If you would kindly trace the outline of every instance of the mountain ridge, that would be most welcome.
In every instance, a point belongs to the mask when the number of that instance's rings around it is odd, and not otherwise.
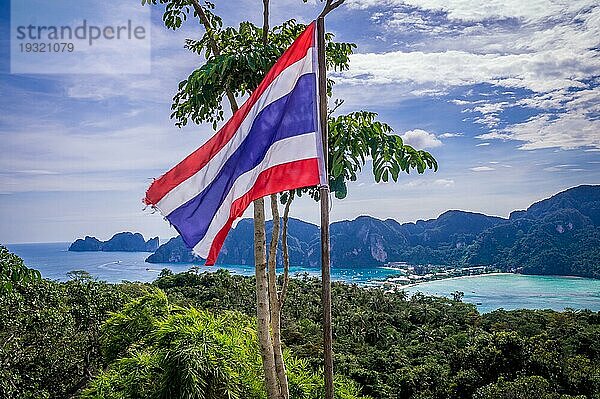
[[[340,266],[352,267],[377,266],[390,262],[407,262],[413,264],[439,264],[465,266],[485,264],[508,270],[532,274],[564,274],[600,278],[600,185],[580,185],[566,190],[534,203],[524,210],[513,211],[508,218],[461,210],[449,210],[432,219],[401,223],[393,219],[382,220],[364,214],[352,220],[339,221],[331,224],[331,258],[333,267]],[[319,228],[314,224],[290,218],[289,229],[290,264],[298,266],[319,267],[320,261]],[[253,224],[251,219],[242,219],[231,232],[225,242],[217,263],[222,264],[253,264]],[[175,237],[161,247],[146,260],[151,263],[202,263],[201,259],[194,257],[179,238]],[[268,232],[272,223],[267,222]]]
[[[155,252],[159,247],[159,237],[150,238],[147,242],[141,233],[122,232],[114,234],[108,241],[103,241],[99,240],[95,237],[87,236],[83,239],[78,239],[71,244],[68,249],[69,251],[78,252],[96,251],[109,252],[115,252],[119,251],[130,252]]]

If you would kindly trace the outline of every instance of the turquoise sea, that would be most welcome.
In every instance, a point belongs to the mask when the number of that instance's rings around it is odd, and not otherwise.
[[[450,297],[452,292],[459,291],[464,292],[464,302],[476,304],[478,309],[483,312],[487,312],[500,308],[508,310],[525,308],[530,309],[547,309],[562,310],[566,308],[581,309],[589,309],[595,311],[600,311],[600,280],[573,277],[551,276],[538,276],[511,274],[496,274],[465,277],[433,281],[408,288],[407,291],[413,293],[419,291],[427,295],[438,295]]]
[[[517,309],[521,308],[562,310],[566,308],[600,310],[600,280],[596,280],[572,277],[532,276],[509,274],[499,274],[440,280],[420,284],[406,289],[410,293],[421,292],[428,295],[450,296],[453,291],[464,291],[464,301],[475,304],[480,311],[487,312],[500,308],[509,309]],[[187,271],[192,264],[151,264],[143,262],[150,253],[106,252],[67,252],[69,243],[44,243],[42,244],[20,244],[6,245],[10,250],[23,258],[27,266],[38,269],[45,278],[65,281],[67,277],[66,273],[73,270],[86,270],[98,279],[110,282],[119,282],[124,280],[149,282],[155,279],[162,268],[168,268],[175,272]],[[394,270],[382,267],[348,268],[334,267],[332,271],[332,279],[362,285],[368,284],[394,274]],[[221,265],[217,267],[208,267],[200,266],[202,270],[214,271],[220,268],[225,268],[236,274],[249,275],[254,273],[253,266],[235,265]],[[291,267],[292,274],[307,273],[312,276],[320,276],[320,270],[312,268]]]

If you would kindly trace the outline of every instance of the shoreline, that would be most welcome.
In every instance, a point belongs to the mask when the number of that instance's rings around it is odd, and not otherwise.
[[[518,273],[502,272],[493,272],[491,273],[487,273],[477,274],[462,276],[458,276],[442,278],[431,280],[417,282],[405,285],[403,285],[391,282],[385,281],[384,284],[386,283],[391,284],[395,284],[400,289],[411,288],[423,284],[438,281],[469,278],[486,276],[499,275],[510,275]]]
[[[474,274],[472,275],[458,276],[442,278],[432,280],[422,281],[411,283],[406,285],[402,285],[394,282],[386,281],[382,282],[382,284],[392,284],[396,286],[395,288],[399,289],[412,288],[424,284],[438,281],[470,278],[477,277],[496,275],[516,275],[528,277],[536,277],[555,278],[574,279],[595,280],[599,280],[597,279],[579,276],[565,275],[547,275],[527,274],[507,272],[493,272],[491,273]]]

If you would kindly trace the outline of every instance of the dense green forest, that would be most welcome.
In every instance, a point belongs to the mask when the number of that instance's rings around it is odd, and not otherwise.
[[[190,272],[173,275],[166,269],[153,284],[130,283],[112,284],[96,281],[84,272],[73,272],[69,282],[38,280],[18,282],[0,297],[0,398],[264,398],[253,316],[255,312],[254,279],[221,271],[211,274]],[[504,398],[600,398],[600,313],[569,310],[562,312],[543,310],[497,311],[481,315],[473,305],[460,302],[459,293],[454,300],[417,295],[409,298],[401,292],[394,293],[337,283],[333,284],[334,343],[338,398],[472,398],[481,399]],[[283,330],[292,398],[321,398],[320,282],[314,279],[292,278],[283,316]],[[16,257],[3,256],[2,263],[15,262]]]

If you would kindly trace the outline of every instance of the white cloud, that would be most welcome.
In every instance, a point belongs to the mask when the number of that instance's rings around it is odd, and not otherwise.
[[[475,118],[473,122],[484,125],[491,128],[497,126],[500,121],[500,117],[497,116],[492,114],[493,115],[483,115],[485,116]]]
[[[547,167],[543,169],[544,171],[551,172],[577,172],[586,171],[587,169],[575,167],[575,165],[557,165],[555,166]]]
[[[556,165],[544,168],[543,170],[545,171],[552,172],[558,172],[573,171],[576,166],[577,165],[571,164],[559,164],[561,165]]]
[[[340,83],[355,85],[415,84],[420,85],[431,85],[438,87],[464,86],[480,83],[488,83],[505,87],[523,88],[538,92],[543,92],[572,87],[586,88],[579,80],[587,78],[591,70],[600,68],[600,62],[591,51],[582,55],[575,55],[568,49],[557,49],[542,52],[527,54],[478,54],[461,51],[450,51],[429,53],[420,51],[356,54],[351,57],[350,70],[336,75]]]
[[[453,179],[438,179],[434,181],[434,185],[445,187],[450,187],[454,186],[455,182]]]
[[[4,137],[5,154],[0,160],[0,185],[3,191],[13,192],[34,191],[98,191],[131,189],[137,185],[143,187],[149,183],[148,178],[156,177],[182,159],[201,144],[212,133],[208,127],[199,128],[206,134],[191,133],[191,129],[180,131],[174,127],[166,125],[141,125],[133,127],[106,127],[100,131],[91,132],[83,129],[58,125],[41,128],[34,123],[19,130],[13,130],[10,135],[0,132]],[[50,137],[52,146],[47,145]]]
[[[411,90],[410,93],[411,95],[419,97],[423,97],[427,96],[432,97],[436,97],[446,95],[448,94],[448,91],[444,89],[434,89],[428,88],[430,89],[419,89]]]
[[[458,105],[467,105],[472,103],[469,101],[458,99],[452,99],[454,100],[450,100],[450,102],[455,104]]]
[[[500,132],[492,132],[475,137],[485,140],[493,139],[514,140],[525,142],[518,149],[531,150],[547,148],[558,148],[566,150],[585,147],[591,147],[600,148],[600,120],[589,118],[584,113],[573,112],[555,115],[546,113],[535,116],[522,123],[515,124]]]
[[[0,186],[5,193],[36,192],[83,192],[114,191],[125,191],[137,189],[141,197],[144,190],[149,185],[150,181],[146,181],[141,179],[136,181],[135,178],[119,176],[108,174],[101,175],[80,173],[80,174],[24,175],[10,175],[0,174]]]
[[[462,137],[465,135],[462,133],[453,133],[447,132],[449,133],[444,133],[438,136],[440,138],[451,138]]]
[[[476,144],[477,147],[488,146],[492,143],[486,142],[482,143]]]
[[[482,104],[484,105],[479,105],[473,108],[472,111],[481,113],[482,114],[496,114],[504,110],[509,103],[507,102],[501,102],[493,103],[490,102],[486,103]]]
[[[479,0],[349,0],[345,3],[348,7],[365,9],[372,7],[397,6],[408,5],[427,10],[446,12],[449,19],[467,21],[483,21],[493,18],[515,18],[530,22],[540,21],[552,16],[573,13],[590,4],[590,1],[580,0],[567,1],[553,0],[532,0],[525,2],[518,0],[489,0],[484,2]]]
[[[476,167],[473,167],[469,169],[475,172],[480,172],[493,171],[496,169],[488,166],[480,166]]]
[[[402,186],[409,188],[419,188],[436,186],[437,187],[447,188],[455,186],[455,182],[453,179],[449,179],[445,178],[432,180],[428,179],[419,178],[419,179],[409,181]],[[376,183],[379,184],[381,183]]]
[[[389,86],[415,94],[439,91],[451,92],[452,87],[488,84],[501,88],[488,100],[453,99],[448,101],[464,108],[462,112],[474,112],[481,115],[469,120],[494,130],[478,137],[487,140],[495,138],[522,141],[521,149],[559,148],[564,149],[583,148],[592,149],[598,147],[600,100],[600,82],[597,77],[600,66],[598,39],[600,35],[600,5],[590,0],[579,0],[567,2],[555,0],[535,0],[523,3],[519,0],[493,0],[486,2],[475,0],[348,0],[347,5],[351,8],[377,8],[379,25],[384,34],[393,37],[412,30],[420,32],[418,38],[398,51],[352,55],[351,70],[336,75],[342,85],[354,87],[360,84],[363,97],[368,95],[377,96],[382,87]],[[512,107],[524,107],[544,111],[538,115],[524,121],[507,120],[502,111]]]
[[[421,129],[416,129],[414,130],[408,131],[401,136],[405,144],[410,145],[417,149],[435,148],[441,146],[442,142],[433,134]]]
[[[114,71],[107,75],[70,75],[64,78],[65,90],[68,97],[76,99],[93,100],[104,100],[114,98],[124,98],[146,104],[150,102],[163,103],[170,103],[179,82],[187,78],[194,69],[199,66],[201,61],[195,53],[182,49],[187,37],[197,37],[198,33],[193,31],[192,24],[184,25],[183,29],[176,31],[169,30],[159,23],[154,23],[152,27],[152,47],[151,74],[124,75]],[[112,63],[119,65],[134,65],[138,61],[130,57],[124,56]]]
[[[19,174],[32,175],[54,175],[58,174],[58,172],[46,170],[41,170],[32,169],[28,170],[17,170],[13,173]]]
[[[82,21],[87,21],[87,25],[106,26],[121,27],[129,22],[144,29],[143,39],[137,40],[126,40],[119,34],[111,40],[97,40],[77,39],[77,34],[72,38],[67,35],[64,39],[74,45],[75,51],[67,57],[49,55],[44,57],[13,57],[12,69],[20,73],[28,73],[48,75],[52,74],[69,75],[78,75],[84,81],[87,77],[80,75],[117,74],[122,76],[126,74],[149,74],[151,69],[151,11],[149,7],[142,7],[138,2],[88,1],[83,5],[79,4],[75,7],[69,2],[62,1],[52,2],[14,2],[13,18],[12,22],[16,25],[43,25],[58,26],[67,25],[73,28],[81,25]],[[30,6],[36,4],[35,8]]]

